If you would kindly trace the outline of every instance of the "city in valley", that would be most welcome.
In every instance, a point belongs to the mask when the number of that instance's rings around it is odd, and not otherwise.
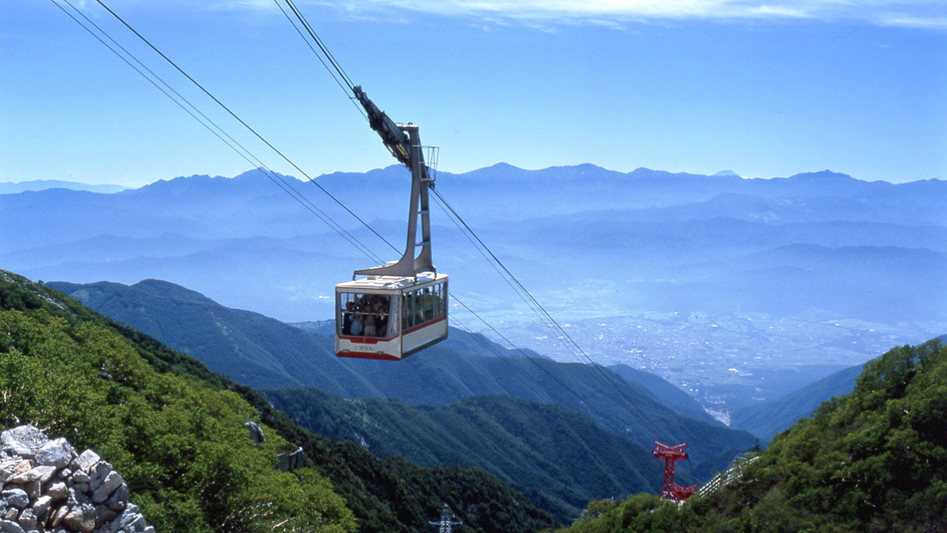
[[[947,329],[947,323],[904,323],[888,325],[834,317],[815,309],[803,315],[776,317],[762,313],[710,314],[702,312],[638,312],[615,309],[605,315],[601,306],[594,304],[583,306],[576,300],[561,297],[559,306],[547,306],[548,310],[585,355],[569,347],[570,343],[559,339],[561,333],[542,323],[529,311],[494,311],[483,315],[501,326],[504,336],[520,348],[528,348],[561,362],[593,362],[607,366],[623,365],[657,374],[688,392],[709,412],[722,421],[728,422],[732,410],[757,402],[775,399],[786,393],[845,368],[862,364],[899,345],[924,343]],[[491,338],[491,331],[480,331]]]

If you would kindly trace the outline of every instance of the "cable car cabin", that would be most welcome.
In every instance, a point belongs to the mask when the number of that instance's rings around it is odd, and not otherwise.
[[[399,360],[447,338],[448,332],[448,275],[425,272],[416,277],[370,276],[366,279],[343,283],[336,286],[336,326],[335,351],[337,356],[368,359]]]
[[[399,360],[448,337],[447,275],[437,274],[432,261],[429,209],[429,189],[434,187],[435,169],[425,161],[425,151],[421,145],[418,126],[413,124],[397,125],[371,101],[360,87],[356,86],[351,89],[364,109],[370,125],[380,136],[388,151],[411,171],[411,176],[406,247],[401,259],[366,269],[356,270],[354,275],[366,278],[336,285],[336,326],[335,349],[337,356],[372,359]],[[431,149],[429,158],[436,162],[437,149]]]

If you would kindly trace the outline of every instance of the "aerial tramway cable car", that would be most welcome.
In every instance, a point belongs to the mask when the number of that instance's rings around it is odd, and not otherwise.
[[[400,260],[369,268],[354,271],[353,280],[336,286],[336,319],[335,351],[337,356],[370,359],[398,360],[448,338],[448,275],[437,273],[432,261],[429,214],[429,188],[434,186],[434,168],[426,163],[417,125],[397,125],[369,99],[360,86],[354,86],[353,93],[367,113],[370,125],[381,137],[388,151],[411,171],[412,180],[406,248]],[[419,219],[421,228],[420,242],[417,238]]]

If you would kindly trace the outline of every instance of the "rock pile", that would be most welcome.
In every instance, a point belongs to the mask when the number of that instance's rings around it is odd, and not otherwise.
[[[154,528],[147,525],[137,507],[128,501],[128,489],[120,474],[90,449],[79,455],[64,438],[50,440],[38,429],[29,424],[5,431],[0,436],[0,533],[64,533],[69,532],[92,533],[154,533]]]

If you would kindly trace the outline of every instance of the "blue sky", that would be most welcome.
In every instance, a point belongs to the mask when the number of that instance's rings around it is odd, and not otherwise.
[[[440,146],[440,171],[463,172],[503,162],[526,168],[591,163],[622,172],[640,167],[707,174],[727,169],[752,177],[774,177],[829,168],[865,180],[909,181],[947,177],[947,5],[942,0],[900,1],[807,0],[762,3],[727,0],[636,1],[606,0],[369,0],[363,1],[295,0],[352,80],[396,121],[419,123],[424,143]],[[0,181],[53,179],[134,186],[188,174],[235,175],[254,166],[231,150],[86,32],[56,5],[78,16],[64,0],[3,0],[0,13]],[[337,171],[364,171],[395,163],[363,119],[271,0],[102,0],[311,176]],[[95,0],[68,0],[273,170],[299,176],[298,172],[240,126],[109,15]]]

